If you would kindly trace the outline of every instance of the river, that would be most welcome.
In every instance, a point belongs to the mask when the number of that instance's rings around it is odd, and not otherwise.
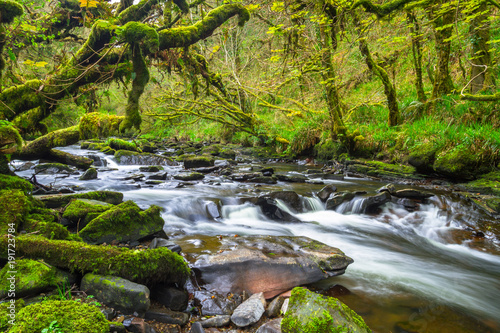
[[[356,213],[356,204],[342,205],[335,211],[325,210],[324,204],[314,196],[325,185],[281,182],[273,185],[234,182],[223,177],[209,176],[193,185],[181,186],[179,181],[168,180],[160,184],[148,185],[143,181],[124,180],[128,175],[142,173],[147,177],[150,173],[139,171],[139,165],[118,166],[112,157],[72,146],[61,149],[79,155],[96,154],[107,160],[108,166],[100,169],[98,180],[80,181],[77,174],[67,175],[36,175],[39,183],[59,186],[76,187],[80,190],[111,190],[124,192],[124,200],[132,200],[144,208],[154,204],[164,208],[165,232],[186,250],[203,250],[203,236],[224,235],[283,235],[306,236],[338,248],[354,259],[344,275],[325,280],[312,287],[325,294],[338,297],[363,317],[374,332],[500,332],[500,247],[496,237],[487,232],[484,237],[474,237],[471,230],[490,223],[498,223],[468,203],[440,190],[416,211],[411,213],[396,203],[386,203],[379,214],[372,215]],[[298,213],[281,206],[303,222],[290,224],[268,220],[257,207],[250,204],[239,204],[239,198],[256,197],[266,191],[292,190],[302,195],[307,211]],[[372,180],[347,177],[343,180],[324,180],[325,184],[334,184],[339,191],[365,191],[372,193],[385,184]],[[274,167],[277,173],[288,174],[305,173],[306,166],[273,163],[266,165]],[[214,219],[207,216],[207,205],[210,201],[219,204],[221,217]],[[182,171],[182,166],[167,166],[164,171],[171,175]],[[253,163],[242,163],[235,167],[244,171],[250,169]],[[16,172],[19,176],[30,177],[34,170]],[[400,190],[409,186],[397,185]]]

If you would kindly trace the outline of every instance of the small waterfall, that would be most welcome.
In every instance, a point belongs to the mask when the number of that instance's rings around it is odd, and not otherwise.
[[[279,199],[275,199],[276,201],[276,206],[287,213],[291,214],[289,215],[294,215],[298,213],[293,211],[283,202],[283,201]]]
[[[311,211],[313,212],[318,211],[322,211],[325,209],[324,205],[319,198],[315,197],[302,197],[302,201],[304,208],[305,211]]]
[[[117,164],[112,156],[107,156],[109,155],[105,156],[105,160],[106,160],[108,164],[107,164],[109,168],[115,168],[115,169],[119,167],[119,165]]]

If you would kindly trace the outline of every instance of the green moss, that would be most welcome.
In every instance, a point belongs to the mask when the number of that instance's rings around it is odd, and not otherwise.
[[[124,117],[113,115],[104,114],[104,113],[93,112],[85,114],[81,119],[79,125],[80,139],[101,138],[108,137],[112,135],[117,134],[119,129],[120,123],[123,121]]]
[[[473,149],[464,145],[460,145],[447,150],[444,150],[437,154],[433,167],[435,171],[441,174],[454,179],[459,179],[472,180],[477,176],[490,170],[492,161],[487,159],[483,159],[481,155],[472,153]]]
[[[0,23],[12,23],[15,17],[20,16],[24,13],[23,8],[20,4],[15,1],[7,0],[1,0],[0,3],[0,16],[1,20]]]
[[[66,195],[51,195],[43,196],[39,198],[46,206],[48,208],[58,208],[67,205],[71,201],[75,199],[87,199],[100,201],[108,203],[115,205],[121,203],[123,199],[123,194],[119,192],[109,191],[92,191],[90,192],[82,193]]]
[[[184,283],[190,272],[189,268],[182,257],[166,248],[161,248],[142,251],[103,245],[97,246],[72,241],[52,240],[37,235],[19,235],[16,239],[16,256],[34,259],[43,259],[46,263],[75,272],[85,273],[92,272],[97,274],[118,276],[141,284],[168,283]],[[0,237],[0,257],[7,258],[7,237]]]
[[[52,289],[68,280],[67,279],[66,275],[62,274],[54,267],[38,261],[27,259],[21,259],[16,261],[15,269],[11,269],[8,264],[0,272],[0,298],[7,297],[11,289],[11,280],[7,279],[12,276],[11,271],[16,271],[15,275],[15,294],[16,298],[34,295],[35,294],[47,290]]]
[[[344,153],[347,153],[347,149],[339,142],[335,142],[330,139],[321,142],[314,147],[314,153],[318,160],[323,161],[328,161],[339,156]]]
[[[63,240],[69,239],[69,233],[67,229],[59,223],[53,222],[48,222],[40,221],[36,219],[32,218],[27,218],[25,223],[23,225],[24,229],[28,232],[37,232],[38,234],[50,239],[54,239]]]
[[[16,318],[16,314],[26,305],[23,299],[19,299],[15,300],[13,298],[8,301],[0,304],[0,332],[7,332],[11,326],[9,322]]]
[[[363,319],[339,300],[332,297],[324,297],[314,293],[304,288],[298,287],[293,289],[289,304],[288,310],[283,319],[281,325],[282,332],[287,333],[291,332],[318,333],[333,333],[348,332],[352,333],[365,332],[372,332],[365,323]]]
[[[25,194],[29,194],[33,189],[33,185],[29,182],[23,178],[17,176],[13,176],[2,174],[0,174],[0,188],[3,189],[10,189],[12,190],[17,189],[22,190]]]
[[[141,152],[140,150],[134,142],[129,142],[124,140],[113,138],[111,138],[107,140],[106,144],[111,148],[117,150],[124,150],[137,152]]]
[[[19,226],[24,220],[32,205],[32,204],[28,197],[20,190],[0,190],[0,235],[4,235],[8,233],[17,233]],[[14,232],[11,232],[12,228]]]
[[[188,169],[202,167],[207,167],[214,166],[214,158],[211,156],[201,156],[185,155],[185,156],[182,161],[183,161],[185,169]]]
[[[103,202],[93,200],[83,199],[78,199],[71,202],[66,208],[62,216],[63,218],[68,220],[75,224],[80,223],[80,225],[84,226],[94,218],[114,206]]]
[[[131,44],[140,43],[147,50],[152,53],[157,52],[159,47],[159,36],[157,31],[153,28],[145,24],[138,22],[132,21],[124,25],[121,35],[126,41]]]
[[[408,158],[408,162],[413,166],[420,172],[424,173],[428,173],[433,172],[433,165],[435,160],[436,154],[439,148],[435,143],[431,142],[427,142],[416,146],[413,148]]]
[[[9,122],[4,120],[0,120],[0,154],[10,154],[14,152],[18,147],[22,147],[23,141],[17,129]]]
[[[152,206],[145,211],[141,211],[139,207],[132,201],[127,201],[119,205],[112,207],[91,221],[81,230],[79,234],[86,242],[94,244],[108,243],[114,241],[124,242],[129,241],[138,240],[154,233],[162,230],[164,222],[160,215],[161,208],[157,206]]]
[[[59,172],[72,172],[73,170],[72,168],[67,165],[59,163],[42,163],[44,164],[39,164],[35,166],[34,170],[38,173],[41,172],[46,171],[49,169],[56,169],[58,173]]]
[[[371,166],[377,168],[377,169],[396,173],[403,174],[414,174],[416,170],[415,169],[414,167],[400,164],[391,164],[378,161],[370,161],[365,163],[369,166]]]
[[[38,333],[49,326],[53,321],[57,321],[57,323],[62,332],[83,333],[109,333],[109,323],[99,309],[95,306],[75,301],[65,300],[67,301],[48,301],[32,304],[25,307],[19,312],[15,325],[8,333]]]
[[[483,175],[479,178],[473,181],[466,184],[462,184],[468,191],[477,193],[494,195],[500,197],[500,171],[495,171],[487,174]]]

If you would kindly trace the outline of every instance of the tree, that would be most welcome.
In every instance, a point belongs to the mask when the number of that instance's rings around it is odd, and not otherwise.
[[[128,77],[132,80],[132,86],[129,92],[125,117],[120,123],[120,132],[139,128],[141,121],[139,109],[139,100],[149,79],[147,59],[153,58],[161,51],[177,48],[186,48],[208,37],[222,24],[234,16],[239,16],[239,24],[243,25],[249,18],[249,12],[240,4],[224,4],[212,10],[196,23],[186,26],[161,26],[154,13],[166,2],[162,0],[143,0],[132,6],[130,1],[122,1],[118,10],[112,13],[106,3],[94,1],[81,1],[84,12],[83,19],[78,21],[80,25],[91,24],[90,32],[84,43],[76,53],[67,60],[61,62],[54,72],[41,79],[32,79],[9,87],[0,91],[0,118],[12,121],[24,115],[29,115],[28,119],[31,124],[37,124],[57,108],[58,101],[68,96],[75,96],[80,90],[91,86],[100,85],[111,80],[122,80]],[[3,32],[5,24],[13,22],[14,17],[22,14],[22,7],[13,0],[1,0],[0,5]],[[71,20],[66,27],[55,14],[41,18],[47,19],[51,29],[45,29],[53,32],[57,29],[66,33],[73,24]],[[183,0],[173,1],[185,15],[188,11],[190,6]],[[74,7],[76,0],[61,0],[61,7]],[[79,138],[85,138],[85,132],[79,131]],[[60,135],[67,136],[69,131],[60,131]],[[54,138],[45,142],[57,142],[58,138]],[[50,144],[42,149],[51,148]]]

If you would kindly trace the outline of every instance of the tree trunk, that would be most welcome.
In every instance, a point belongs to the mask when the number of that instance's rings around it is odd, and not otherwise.
[[[411,26],[412,49],[413,61],[416,75],[415,80],[415,85],[417,94],[417,98],[421,103],[425,103],[426,99],[423,83],[422,56],[421,33],[420,26],[415,15],[408,11],[407,16]]]
[[[487,87],[493,85],[493,78],[490,73],[491,59],[488,42],[490,39],[490,24],[488,20],[488,7],[486,3],[482,2],[475,11],[474,13],[481,13],[472,20],[470,26],[470,32],[472,35],[471,64],[470,75],[470,93],[475,94]]]

